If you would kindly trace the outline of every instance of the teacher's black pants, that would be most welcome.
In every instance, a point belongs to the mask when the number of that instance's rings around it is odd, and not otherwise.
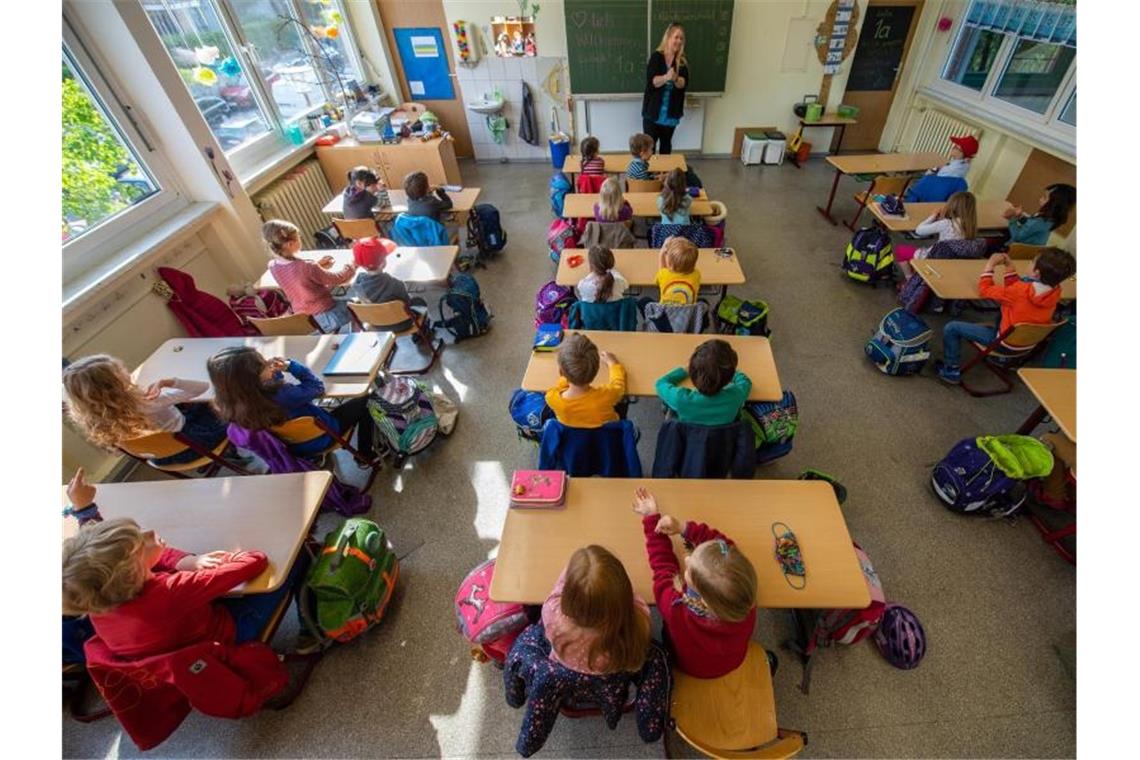
[[[664,126],[643,118],[643,127],[645,134],[649,135],[654,141],[656,146],[656,152],[663,155],[671,154],[672,150],[672,138],[676,127],[672,126]]]

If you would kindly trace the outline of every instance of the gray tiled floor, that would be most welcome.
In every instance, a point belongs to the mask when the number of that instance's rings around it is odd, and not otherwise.
[[[908,673],[890,668],[869,643],[822,654],[815,667],[810,698],[798,692],[799,667],[785,651],[775,682],[780,724],[809,732],[808,757],[1074,756],[1076,686],[1063,656],[1075,632],[1075,571],[1043,544],[1029,524],[958,519],[940,507],[927,488],[928,469],[957,439],[970,435],[1013,431],[1034,405],[1023,388],[1003,397],[974,400],[927,377],[903,379],[880,376],[863,357],[862,345],[894,300],[888,289],[871,290],[844,280],[835,266],[850,233],[826,223],[813,208],[825,199],[832,177],[820,160],[806,167],[744,167],[732,160],[693,161],[713,196],[727,203],[729,240],[743,259],[749,282],[740,292],[765,298],[772,306],[773,346],[782,383],[798,395],[802,423],[793,453],[761,471],[762,477],[787,478],[810,465],[838,475],[851,491],[845,510],[850,530],[876,563],[889,598],[912,606],[925,624],[930,652],[920,667]],[[457,431],[399,473],[385,472],[377,480],[372,516],[389,529],[403,557],[402,590],[387,621],[363,640],[328,655],[305,692],[289,710],[232,723],[193,715],[152,757],[328,757],[511,756],[521,714],[503,704],[500,671],[472,663],[454,628],[450,599],[464,573],[496,548],[505,512],[508,473],[533,463],[534,448],[517,440],[505,408],[529,355],[533,293],[553,272],[543,244],[550,215],[545,191],[550,169],[536,164],[466,165],[465,182],[484,187],[484,199],[498,205],[511,241],[504,255],[477,276],[496,318],[488,336],[448,348],[431,379],[463,404]],[[600,720],[560,720],[542,754],[550,757],[657,756],[662,748],[640,744],[630,719],[609,733]],[[65,757],[139,756],[111,719],[89,725],[63,722]],[[649,467],[658,417],[655,403],[632,406],[631,416],[642,429],[641,456]],[[774,649],[789,633],[787,613],[762,612],[757,638]],[[852,184],[845,179],[836,203],[837,213],[850,214]]]

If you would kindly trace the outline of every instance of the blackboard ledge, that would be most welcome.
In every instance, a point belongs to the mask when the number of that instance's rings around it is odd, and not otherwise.
[[[580,100],[628,100],[639,99],[643,97],[643,93],[618,93],[612,94],[590,93],[575,93],[571,92],[571,97]],[[719,97],[724,96],[724,91],[719,92],[702,92],[686,93],[687,98],[696,98]]]

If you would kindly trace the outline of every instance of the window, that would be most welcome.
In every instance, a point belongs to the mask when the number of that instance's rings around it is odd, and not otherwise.
[[[1053,101],[1076,54],[1074,48],[1029,40],[1020,39],[994,92],[996,97],[1040,114],[1044,113]]]
[[[975,27],[966,27],[961,35],[953,52],[949,59],[943,77],[948,80],[981,92],[1005,35]]]
[[[1059,120],[1071,126],[1076,127],[1076,110],[1077,108],[1076,93],[1075,89],[1070,97],[1068,102],[1059,116]]]

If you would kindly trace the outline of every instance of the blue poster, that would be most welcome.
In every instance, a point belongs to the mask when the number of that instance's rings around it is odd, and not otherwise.
[[[449,100],[455,98],[451,80],[447,49],[441,31],[437,28],[398,28],[393,31],[411,100]]]

